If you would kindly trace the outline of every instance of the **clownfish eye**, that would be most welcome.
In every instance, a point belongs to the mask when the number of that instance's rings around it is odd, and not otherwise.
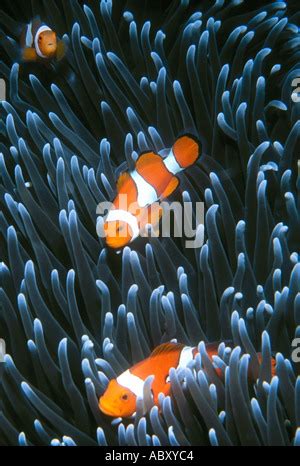
[[[123,394],[122,396],[122,400],[127,401],[128,399],[128,395],[127,394]]]
[[[38,41],[41,42],[42,38],[43,37],[39,36]]]

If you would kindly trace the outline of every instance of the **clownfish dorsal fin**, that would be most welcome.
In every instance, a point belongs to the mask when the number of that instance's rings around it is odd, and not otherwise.
[[[209,342],[211,343],[206,343],[205,346],[206,351],[209,352],[217,351],[220,343],[218,342]]]
[[[233,345],[233,344],[232,340],[225,340],[221,341],[217,341],[206,343],[205,344],[206,350],[211,350],[218,349],[219,345],[223,342],[226,346],[232,347]]]
[[[130,176],[128,172],[124,172],[120,174],[116,184],[117,186],[117,191],[119,192],[124,185],[130,178]]]
[[[152,357],[157,356],[162,354],[180,350],[184,345],[183,345],[176,343],[166,342],[168,343],[165,343],[161,344],[154,349],[150,355],[150,357]]]
[[[146,151],[148,152],[143,152],[138,158],[136,162],[136,170],[140,172],[144,168],[156,162],[161,159],[161,156],[158,154],[152,151]]]

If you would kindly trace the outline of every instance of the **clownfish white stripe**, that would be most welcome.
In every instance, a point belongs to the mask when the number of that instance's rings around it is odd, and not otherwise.
[[[179,361],[178,366],[179,367],[187,367],[187,366],[191,360],[192,361],[194,358],[193,352],[194,348],[186,346],[186,347],[183,348],[181,352]]]
[[[25,38],[26,47],[31,47],[33,43],[32,27],[32,23],[28,24],[26,32],[26,40]]]
[[[144,382],[142,379],[135,375],[131,373],[129,369],[123,373],[119,376],[116,378],[117,383],[124,387],[128,389],[138,397],[143,397],[143,392]]]
[[[47,58],[41,51],[38,44],[38,39],[40,34],[45,31],[51,31],[51,30],[48,26],[44,25],[42,26],[40,26],[40,27],[37,31],[35,35],[34,43],[35,45],[36,53],[42,58]]]
[[[171,150],[168,155],[168,156],[163,159],[163,162],[168,171],[174,175],[175,175],[184,169],[179,165],[179,164],[176,159],[172,149]]]
[[[144,179],[136,170],[132,170],[134,171],[130,172],[131,177],[135,183],[138,192],[137,201],[140,207],[144,207],[157,201],[158,197],[157,193],[153,186],[151,184],[144,180]]]
[[[111,209],[108,214],[105,221],[107,222],[112,221],[122,221],[128,224],[133,232],[132,241],[137,237],[139,236],[139,227],[137,217],[125,210],[121,209]]]
[[[186,346],[186,347],[183,348],[180,354],[178,365],[176,368],[177,369],[182,368],[186,368],[189,363],[194,359],[194,355],[193,353],[194,349],[195,348]],[[170,381],[170,376],[168,375],[166,379],[166,383],[169,383]]]

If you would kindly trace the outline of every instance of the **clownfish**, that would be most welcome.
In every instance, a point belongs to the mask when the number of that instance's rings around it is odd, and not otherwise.
[[[195,163],[200,155],[200,143],[196,138],[190,135],[185,135],[178,138],[169,152],[164,158],[160,155],[150,151],[141,153],[135,164],[134,170],[123,172],[117,180],[117,195],[113,201],[113,205],[104,221],[104,230],[105,240],[108,246],[116,249],[124,247],[136,239],[147,225],[157,226],[162,214],[162,209],[158,202],[165,199],[175,191],[179,184],[178,173]]]
[[[144,382],[148,376],[154,375],[152,386],[152,393],[154,405],[158,406],[158,400],[159,394],[170,395],[171,391],[169,372],[172,367],[177,369],[186,367],[195,357],[198,352],[198,348],[186,346],[182,344],[169,342],[161,344],[151,353],[149,357],[124,372],[115,379],[111,379],[104,393],[99,399],[99,409],[108,416],[125,418],[133,416],[136,410],[136,403],[137,397],[142,397]],[[206,353],[212,361],[214,355],[218,355],[218,343],[206,344]],[[272,375],[275,375],[275,359],[271,358],[271,366]],[[214,368],[219,378],[223,378],[223,374],[221,368]],[[257,353],[258,359],[261,364],[262,358],[261,353]],[[251,380],[251,373],[250,369],[248,375]]]
[[[63,41],[58,39],[55,31],[42,22],[39,18],[35,18],[23,28],[20,39],[20,43],[22,51],[22,59],[25,61],[49,60],[55,58],[59,60],[65,55],[65,45]]]

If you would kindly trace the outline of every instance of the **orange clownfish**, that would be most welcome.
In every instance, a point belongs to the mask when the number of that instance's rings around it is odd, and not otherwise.
[[[99,408],[105,414],[116,418],[120,417],[124,418],[133,416],[136,410],[136,403],[137,397],[142,397],[144,382],[148,376],[154,375],[152,386],[153,403],[158,406],[158,397],[161,392],[166,396],[171,394],[171,386],[169,376],[169,370],[173,367],[177,369],[186,367],[194,358],[198,352],[198,348],[186,346],[182,344],[169,342],[159,345],[151,354],[148,358],[136,364],[116,378],[110,381],[104,393],[99,400]],[[206,345],[206,351],[211,361],[213,356],[218,354],[218,343],[211,343]],[[275,361],[272,357],[272,375],[275,375]],[[223,375],[220,368],[215,368],[217,374],[221,379]],[[261,353],[258,353],[258,359],[261,363]],[[250,372],[248,377],[251,378]]]
[[[113,202],[113,206],[109,211],[104,223],[104,233],[106,242],[109,247],[117,249],[126,246],[139,236],[148,223],[155,228],[159,222],[162,212],[159,202],[172,194],[178,186],[179,180],[176,175],[183,170],[195,163],[200,154],[200,142],[190,135],[185,135],[178,138],[166,157],[150,151],[142,153],[137,160],[134,170],[125,172],[120,175],[117,182],[117,195]]]
[[[21,34],[20,42],[22,50],[22,59],[26,61],[49,60],[55,58],[59,60],[65,55],[65,45],[63,41],[57,39],[56,32],[42,22],[39,18],[36,18],[25,26]]]

